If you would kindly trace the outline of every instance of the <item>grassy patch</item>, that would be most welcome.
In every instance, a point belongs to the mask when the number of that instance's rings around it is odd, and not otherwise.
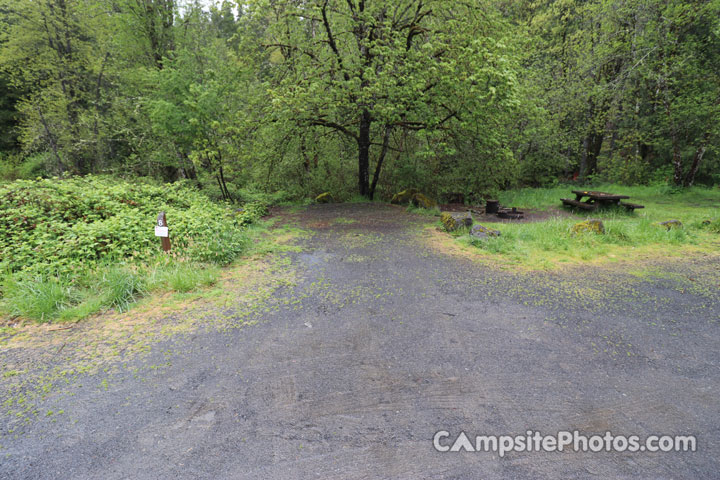
[[[217,282],[220,274],[220,269],[212,265],[206,266],[183,263],[172,266],[164,270],[160,276],[161,280],[170,290],[178,292],[185,293],[192,291],[200,287],[205,287],[213,285]]]
[[[585,189],[603,191],[631,196],[629,202],[645,205],[646,209],[637,211],[636,215],[658,220],[679,217],[684,221],[707,218],[713,219],[717,217],[717,210],[720,206],[720,189],[716,188],[696,187],[685,189],[678,189],[667,186],[628,186],[607,184],[593,186],[581,187],[568,185],[549,188],[527,188],[504,191],[499,196],[500,203],[505,205],[545,210],[561,206],[560,198],[575,198],[570,190]]]
[[[58,312],[66,309],[74,303],[78,297],[76,290],[71,286],[67,277],[54,277],[35,275],[20,277],[8,276],[2,286],[5,308],[10,315],[28,317],[42,322],[51,320],[57,317]]]
[[[415,206],[411,204],[406,208],[408,212],[422,215],[427,216],[440,216],[441,212],[438,207],[427,209]]]
[[[135,302],[139,298],[146,292],[146,282],[144,276],[138,272],[127,268],[119,267],[114,267],[100,272],[98,276],[98,287],[101,293],[99,297],[100,304],[108,308],[112,308],[120,312],[128,310],[130,304]]]
[[[613,261],[628,261],[642,257],[677,256],[689,254],[715,254],[720,244],[718,210],[720,206],[720,189],[696,188],[677,191],[664,187],[629,187],[614,185],[601,185],[592,189],[630,195],[630,202],[644,204],[646,208],[630,214],[623,209],[592,212],[578,212],[572,217],[553,216],[543,221],[528,223],[512,223],[488,222],[483,225],[502,231],[501,237],[477,240],[462,232],[455,235],[461,244],[474,247],[497,259],[534,268],[550,269],[565,264]],[[571,196],[572,186],[544,189],[524,189],[505,192],[500,196],[502,204],[548,211],[559,206],[561,197]],[[598,218],[604,222],[605,234],[572,234],[571,227],[586,218]],[[667,230],[656,223],[675,218],[683,223],[683,228]]]
[[[16,274],[7,277],[3,285],[3,308],[8,314],[41,322],[68,321],[80,319],[102,310],[110,309],[120,312],[126,311],[141,298],[149,293],[167,291],[186,292],[214,284],[219,276],[220,267],[210,264],[187,263],[176,261],[169,257],[160,259],[152,265],[108,265],[95,270],[80,273],[76,276],[24,276]]]

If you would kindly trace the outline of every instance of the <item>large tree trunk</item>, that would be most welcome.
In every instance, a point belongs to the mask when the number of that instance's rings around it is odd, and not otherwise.
[[[358,140],[359,153],[358,160],[358,170],[359,194],[368,198],[370,192],[369,185],[369,162],[370,140],[370,136],[372,119],[369,111],[364,110],[361,117]]]
[[[708,131],[704,136],[694,155],[692,163],[690,169],[685,178],[685,186],[690,187],[694,184],[694,180],[707,147],[707,143],[710,136]]]
[[[594,174],[597,170],[597,159],[601,151],[604,135],[595,133],[586,136],[583,142],[583,152],[580,165],[579,179],[584,180],[590,175]]]
[[[392,125],[386,125],[384,135],[382,148],[378,159],[373,177],[372,183],[370,187],[369,196],[370,200],[373,200],[381,169],[389,147],[390,136],[392,129]]]

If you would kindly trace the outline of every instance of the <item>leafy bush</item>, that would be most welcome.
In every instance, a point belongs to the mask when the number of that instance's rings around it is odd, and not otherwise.
[[[185,292],[214,283],[220,274],[216,265],[227,264],[251,246],[246,227],[267,213],[267,207],[261,202],[250,203],[238,211],[228,205],[215,203],[187,184],[158,185],[136,181],[131,184],[104,175],[68,179],[22,180],[0,185],[0,272],[6,272],[0,293],[3,309],[8,313],[41,321],[68,320],[86,316],[105,308],[123,311],[149,291],[162,288]],[[153,233],[158,211],[165,211],[169,226],[172,248],[170,256],[160,254],[160,243]]]
[[[47,173],[47,169],[49,153],[38,153],[28,156],[18,153],[0,152],[0,180],[28,179],[43,176]]]
[[[247,225],[253,223],[263,216],[267,215],[268,211],[268,207],[265,203],[256,201],[246,204],[239,215],[239,223],[242,225]]]
[[[158,185],[136,181],[129,183],[107,176],[87,176],[68,179],[20,180],[0,186],[0,270],[27,271],[40,274],[65,274],[106,262],[129,258],[148,259],[160,249],[153,228],[159,211],[166,211],[174,255],[202,262],[227,263],[244,251],[248,244],[247,237],[241,228],[255,221],[267,211],[264,205],[255,203],[247,205],[243,213],[237,214],[227,205],[215,203],[187,184]]]

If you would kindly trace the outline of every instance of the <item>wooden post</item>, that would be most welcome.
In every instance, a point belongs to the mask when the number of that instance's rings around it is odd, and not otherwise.
[[[170,252],[171,246],[169,236],[169,231],[165,213],[161,211],[158,216],[156,225],[155,230],[155,235],[161,238],[161,242],[162,248],[164,252]]]

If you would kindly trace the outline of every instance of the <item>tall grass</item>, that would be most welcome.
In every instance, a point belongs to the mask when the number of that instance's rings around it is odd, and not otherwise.
[[[60,311],[70,307],[78,298],[78,293],[69,283],[66,277],[52,277],[36,276],[18,277],[8,276],[3,281],[2,288],[5,306],[9,314],[13,316],[22,316],[31,318],[41,322],[46,322],[55,319]]]
[[[136,302],[140,297],[147,293],[145,279],[142,274],[125,267],[111,267],[110,269],[100,272],[98,276],[98,287],[99,293],[98,298],[102,307],[111,308],[121,312],[128,310],[131,304]]]
[[[216,283],[220,274],[220,270],[217,266],[182,263],[174,263],[155,268],[149,275],[154,289],[166,289],[183,293],[189,292],[196,289],[212,285]]]
[[[667,230],[646,219],[621,219],[604,220],[605,234],[600,235],[592,233],[573,234],[571,228],[579,220],[555,218],[540,222],[509,224],[488,223],[487,226],[498,229],[502,232],[500,237],[493,237],[483,240],[475,239],[467,235],[460,236],[459,241],[472,245],[493,254],[500,254],[515,262],[533,266],[550,267],[560,263],[592,260],[599,257],[611,255],[617,259],[632,259],[636,248],[662,248],[671,246],[696,245],[703,243],[701,234],[690,229],[675,229]]]
[[[170,258],[160,257],[154,264],[142,266],[124,265],[107,265],[94,270],[80,272],[72,277],[66,276],[33,276],[20,274],[6,275],[2,282],[2,309],[11,315],[32,319],[40,322],[63,321],[79,319],[103,310],[112,309],[119,312],[127,311],[133,304],[149,293],[159,291],[171,291],[185,293],[212,285],[216,282],[220,274],[220,268],[211,264],[187,263],[175,261]]]

